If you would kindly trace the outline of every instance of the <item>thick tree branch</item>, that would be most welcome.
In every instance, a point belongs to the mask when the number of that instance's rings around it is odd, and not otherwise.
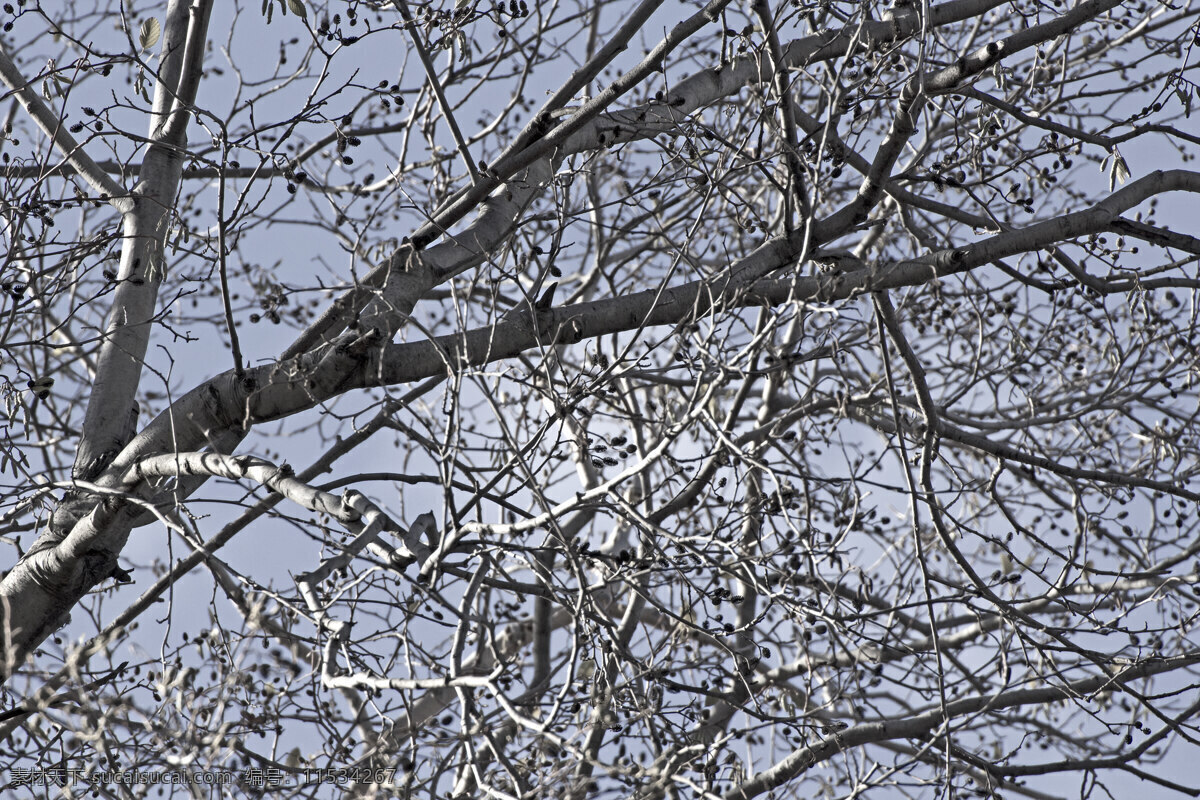
[[[210,1],[173,0],[167,10],[160,63],[161,79],[156,89],[149,131],[150,144],[144,158],[138,184],[132,190],[132,205],[123,215],[123,245],[117,285],[105,329],[105,337],[97,360],[96,377],[86,411],[74,469],[75,477],[88,480],[98,475],[132,435],[125,422],[132,411],[157,306],[158,290],[167,269],[164,245],[182,169],[186,123],[202,65],[205,38],[211,7]],[[69,508],[56,516],[54,534],[61,535],[74,522]]]

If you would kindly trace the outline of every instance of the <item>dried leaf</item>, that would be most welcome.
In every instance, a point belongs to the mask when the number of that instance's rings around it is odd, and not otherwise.
[[[1124,184],[1131,174],[1128,168],[1127,162],[1115,147],[1107,158],[1105,158],[1104,165],[1108,165],[1109,185],[1110,192],[1113,191],[1117,183]]]
[[[287,0],[287,7],[292,13],[301,18],[307,20],[307,10],[303,0]]]

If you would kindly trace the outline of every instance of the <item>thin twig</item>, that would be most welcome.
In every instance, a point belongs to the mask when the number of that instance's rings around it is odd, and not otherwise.
[[[70,166],[95,190],[121,213],[128,213],[133,206],[128,190],[116,182],[106,171],[96,164],[64,126],[62,119],[43,102],[1,46],[0,49],[0,81],[15,94],[17,99],[41,130],[48,136]]]
[[[244,378],[243,359],[232,310],[227,270],[226,226],[225,211],[225,182],[223,177],[218,179],[217,215],[218,255],[218,268],[224,313],[229,334],[235,373],[239,379]],[[222,130],[222,165],[228,162],[227,139]]]
[[[480,175],[477,167],[471,156],[465,139],[456,121],[451,107],[446,98],[432,62],[425,47],[405,0],[393,0],[393,4],[401,15],[409,31],[419,58],[429,79],[430,85],[449,127],[463,161],[475,184],[480,183]]]

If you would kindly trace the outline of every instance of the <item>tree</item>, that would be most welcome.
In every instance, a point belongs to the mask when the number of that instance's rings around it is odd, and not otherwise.
[[[1181,766],[1197,745],[1200,417],[1200,240],[1192,235],[1200,174],[1186,168],[1200,142],[1190,121],[1200,30],[1195,6],[1110,0],[750,3],[313,2],[40,4],[4,5],[0,75],[11,99],[3,138],[4,536],[10,568],[0,583],[6,708],[0,715],[7,785],[58,797],[52,778],[107,796],[143,796],[161,779],[232,780],[243,794],[403,797],[1055,797],[1149,786],[1195,796],[1200,786]]]

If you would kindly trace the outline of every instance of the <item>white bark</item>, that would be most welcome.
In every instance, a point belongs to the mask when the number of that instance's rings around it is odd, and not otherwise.
[[[773,49],[771,59],[744,58],[675,83],[665,99],[636,108],[609,110],[623,92],[659,67],[669,49],[715,19],[726,3],[714,2],[669,34],[657,51],[571,116],[549,117],[564,98],[557,95],[500,159],[304,335],[273,364],[217,376],[184,395],[131,441],[120,410],[133,401],[156,307],[165,232],[178,186],[189,106],[194,97],[208,8],[171,3],[148,153],[125,215],[126,248],[77,460],[78,487],[93,494],[60,516],[58,523],[0,583],[6,676],[63,621],[75,603],[110,573],[143,508],[180,502],[201,479],[253,480],[309,510],[334,517],[355,536],[346,549],[296,579],[311,619],[325,639],[318,673],[325,688],[424,692],[390,731],[371,743],[387,751],[471,688],[490,691],[511,722],[567,747],[578,757],[576,790],[598,765],[605,738],[602,723],[613,698],[599,691],[583,746],[562,742],[514,705],[496,683],[509,659],[539,636],[537,660],[548,664],[549,633],[576,620],[574,608],[541,606],[537,625],[516,623],[470,657],[463,654],[463,625],[444,678],[398,678],[361,669],[345,673],[337,660],[351,628],[324,605],[316,585],[367,549],[396,569],[416,560],[421,578],[433,578],[466,533],[507,536],[546,526],[588,502],[602,503],[664,453],[678,431],[668,427],[657,445],[622,472],[517,523],[474,522],[436,536],[424,514],[406,530],[356,492],[338,498],[257,459],[195,450],[233,448],[254,424],[287,417],[354,389],[396,385],[509,358],[528,351],[651,327],[692,323],[732,307],[837,302],[872,292],[935,281],[1112,228],[1123,212],[1164,191],[1200,192],[1200,175],[1179,171],[1150,174],[1088,209],[909,260],[869,263],[849,255],[833,271],[811,278],[785,272],[822,246],[855,230],[884,197],[913,198],[893,175],[928,99],[978,76],[1012,53],[1050,40],[1118,4],[1115,0],[1087,0],[1057,18],[967,52],[948,67],[911,78],[899,98],[892,127],[870,160],[852,152],[846,162],[864,174],[859,190],[839,210],[767,242],[714,277],[556,308],[519,304],[494,325],[404,344],[390,343],[432,289],[484,263],[502,247],[568,156],[677,130],[688,115],[751,84],[769,83],[785,95],[785,72],[857,52],[863,43],[894,42],[1001,6],[990,0],[957,0],[919,12],[913,8],[851,30],[813,35]],[[1054,700],[1192,664],[1195,659],[1166,659],[1056,687],[958,699],[935,710],[849,729],[803,748],[728,794],[740,800],[768,791],[846,749],[898,738],[935,736],[955,716]],[[1165,481],[1070,467],[967,431],[938,416],[929,427],[948,443],[1076,478],[1151,489],[1195,501],[1200,494]],[[705,744],[720,741],[733,714],[758,696],[735,680],[710,695],[720,711],[694,729]],[[67,155],[67,163],[96,187],[113,187],[112,181],[53,126],[26,86],[20,94],[30,112]],[[646,611],[640,585],[628,581],[635,593],[614,641],[627,645],[636,624],[666,625],[667,617]],[[697,758],[694,739],[664,751],[656,791],[681,778],[677,768]],[[611,46],[567,81],[572,87],[589,81],[618,51]],[[748,579],[737,627],[749,630],[757,607],[753,581]],[[687,506],[690,485],[646,518],[653,524]],[[776,689],[812,664],[795,661],[766,676]],[[874,419],[860,408],[846,411],[886,432],[902,434],[899,423]],[[755,649],[753,637],[720,644],[746,661]],[[716,383],[682,420],[689,423],[706,413]],[[612,654],[601,672],[611,689],[623,664]],[[14,89],[22,85],[10,62],[0,56],[0,76]],[[611,592],[582,586],[590,602],[610,606]],[[998,615],[957,636],[971,640],[1002,619]],[[458,234],[445,232],[475,209],[479,217]],[[767,399],[755,441],[767,439]],[[800,126],[813,135],[822,124],[796,115]],[[938,212],[962,220],[969,212],[944,207]],[[468,601],[484,579],[482,569],[468,587]],[[175,479],[170,491],[152,488],[163,477]],[[936,651],[939,639],[908,643]],[[873,658],[872,652],[853,652],[850,661]],[[637,12],[646,15],[659,4],[648,1]],[[917,198],[913,205],[930,209],[938,204]]]
[[[164,246],[181,174],[187,140],[186,128],[201,73],[209,17],[212,9],[211,0],[171,0],[164,23],[161,55],[146,151],[137,183],[130,193],[130,207],[123,212],[124,244],[113,298],[80,439],[74,475],[87,481],[96,476],[128,441],[127,419],[132,410],[157,309],[158,289],[167,268]],[[69,518],[57,524],[67,525]]]
[[[120,478],[142,460],[173,445],[183,449],[202,448],[216,431],[232,430],[294,414],[345,391],[372,386],[402,384],[443,373],[446,363],[484,365],[538,347],[699,318],[714,306],[837,300],[880,289],[911,285],[977,268],[997,259],[1099,231],[1126,210],[1161,192],[1178,191],[1200,192],[1200,176],[1186,171],[1156,172],[1130,183],[1094,207],[1016,231],[997,234],[976,244],[877,269],[810,278],[753,280],[794,261],[796,238],[769,242],[730,269],[731,279],[716,289],[703,281],[562,308],[524,318],[518,315],[489,327],[428,340],[387,346],[380,355],[376,336],[352,336],[281,365],[269,365],[248,371],[242,382],[229,372],[195,388],[149,425],[114,462],[111,473],[97,482],[107,486],[124,486]],[[80,596],[110,571],[138,512],[101,505],[79,522],[62,547],[29,555],[0,584],[0,601],[9,608],[11,647],[25,654],[66,619],[65,615]],[[408,290],[385,291],[373,319],[396,320],[418,289],[434,281],[431,263],[452,271],[465,259],[479,259],[486,235],[502,237],[508,228],[485,213],[480,217],[491,222],[487,231],[474,231],[476,247],[451,242],[432,248],[391,286]],[[1191,500],[1200,496],[1182,486],[1155,486]]]

